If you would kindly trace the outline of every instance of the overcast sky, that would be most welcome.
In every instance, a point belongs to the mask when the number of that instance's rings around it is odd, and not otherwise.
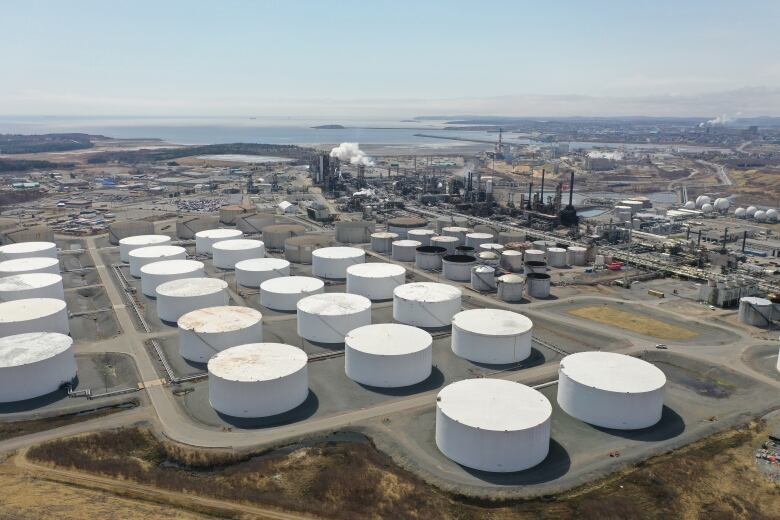
[[[482,114],[526,116],[619,115],[737,116],[780,115],[780,1],[657,0],[651,1],[437,1],[431,0],[291,1],[61,1],[3,0],[0,11],[0,115],[39,114],[83,115],[342,116],[410,116],[430,114]]]

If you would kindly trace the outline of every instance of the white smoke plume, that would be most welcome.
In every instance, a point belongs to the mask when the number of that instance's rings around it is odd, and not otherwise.
[[[716,125],[725,125],[734,121],[734,118],[730,117],[728,114],[724,113],[723,115],[717,116],[713,119],[709,120],[705,123],[700,123],[699,127],[707,125],[713,126]]]
[[[330,151],[330,156],[338,158],[341,161],[347,161],[351,164],[356,165],[374,166],[374,160],[359,148],[359,143],[351,143],[345,142],[334,148]]]

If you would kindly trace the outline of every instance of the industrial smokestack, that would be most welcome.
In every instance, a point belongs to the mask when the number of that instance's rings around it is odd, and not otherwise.
[[[573,208],[573,202],[574,182],[574,172],[573,170],[570,174],[570,185],[569,202],[569,206]]]
[[[529,190],[527,207],[530,211],[532,208],[532,197],[533,181],[529,182]]]
[[[545,174],[545,170],[543,167],[542,172],[542,176],[541,185],[540,192],[541,190],[540,197],[540,202],[542,206],[545,204],[544,199],[544,190]]]

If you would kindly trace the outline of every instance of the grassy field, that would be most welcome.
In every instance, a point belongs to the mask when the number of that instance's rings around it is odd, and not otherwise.
[[[664,340],[684,340],[696,337],[697,333],[684,327],[634,312],[622,310],[609,305],[589,305],[569,310],[568,314],[616,327],[633,332]]]

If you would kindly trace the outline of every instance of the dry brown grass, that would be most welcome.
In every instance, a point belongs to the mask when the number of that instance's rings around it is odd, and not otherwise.
[[[634,312],[622,310],[609,305],[589,305],[569,310],[568,314],[616,327],[633,332],[664,340],[684,340],[696,337],[697,333],[684,327]]]

